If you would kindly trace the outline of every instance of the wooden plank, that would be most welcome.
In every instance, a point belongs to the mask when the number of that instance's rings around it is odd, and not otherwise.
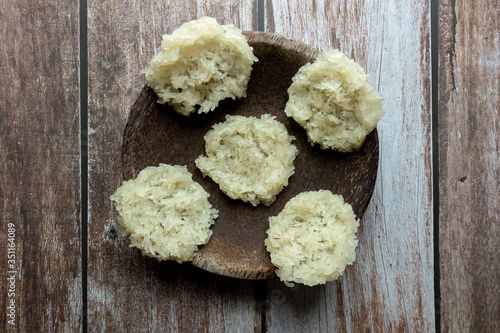
[[[116,213],[108,198],[122,182],[121,160],[120,156],[122,137],[129,111],[145,82],[141,69],[145,68],[159,47],[162,34],[171,32],[185,22],[206,15],[216,17],[220,23],[232,23],[246,30],[256,29],[256,8],[252,1],[189,1],[117,2],[94,0],[89,2],[89,219],[88,323],[90,331],[149,332],[178,331],[183,332],[260,331],[261,325],[259,293],[265,286],[260,282],[234,280],[211,275],[187,264],[161,263],[141,256],[137,250],[128,247],[129,242],[118,235],[116,227]]]
[[[0,262],[2,281],[0,285],[0,332],[27,332],[82,331],[82,291],[80,221],[80,153],[79,60],[79,25],[78,2],[54,1],[50,3],[38,3],[22,1],[1,1],[0,6],[0,134],[0,243],[2,247]]]
[[[440,240],[441,304],[441,325],[443,332],[500,332],[500,326],[500,169],[499,144],[500,124],[499,120],[500,100],[500,9],[496,0],[469,1],[457,1],[441,0],[439,8],[439,111]]]
[[[435,326],[433,268],[432,175],[431,164],[430,5],[428,1],[421,0],[403,3],[396,1],[293,1],[275,0],[266,2],[265,29],[323,48],[331,46],[336,47],[360,63],[370,76],[370,80],[385,97],[383,105],[386,114],[379,124],[380,160],[377,184],[371,203],[361,223],[356,261],[339,280],[320,287],[310,288],[299,286],[289,289],[276,280],[268,285],[267,323],[270,332],[305,331],[309,332],[414,331],[431,332]]]

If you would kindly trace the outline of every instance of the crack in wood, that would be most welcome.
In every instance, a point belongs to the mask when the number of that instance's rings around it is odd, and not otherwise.
[[[456,10],[456,0],[451,0],[450,4],[451,14],[451,38],[449,47],[447,50],[449,64],[450,68],[451,82],[451,86],[452,90],[456,90],[455,78],[454,71],[454,60],[456,52],[456,44],[457,40],[456,35],[457,17]]]

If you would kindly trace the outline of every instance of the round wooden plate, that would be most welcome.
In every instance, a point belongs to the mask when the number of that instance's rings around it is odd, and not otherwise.
[[[208,244],[200,248],[192,264],[210,272],[232,277],[248,279],[264,279],[274,277],[275,270],[264,244],[269,217],[277,215],[290,198],[304,191],[327,189],[337,194],[342,194],[347,202],[351,204],[357,216],[362,217],[371,197],[377,174],[379,150],[376,130],[369,135],[359,152],[341,153],[310,146],[304,129],[293,120],[285,115],[284,110],[288,97],[287,90],[291,83],[291,79],[302,65],[313,61],[318,51],[305,44],[275,34],[262,32],[246,32],[247,39],[259,61],[255,63],[248,86],[247,97],[239,100],[224,100],[217,109],[207,114],[194,114],[188,117],[177,114],[167,105],[157,104],[157,97],[149,87],[145,86],[131,110],[124,135],[122,150],[123,175],[125,180],[135,178],[143,168],[164,163],[175,165],[187,165],[195,181],[199,182],[210,195],[209,201],[220,213],[212,228],[213,234]],[[289,180],[289,184],[278,196],[276,201],[269,207],[262,205],[255,207],[248,203],[232,200],[220,191],[219,186],[208,177],[204,178],[195,165],[195,159],[204,152],[204,136],[214,124],[225,121],[225,114],[251,116],[259,116],[266,113],[274,115],[296,139],[294,143],[300,152],[295,161],[295,173]]]

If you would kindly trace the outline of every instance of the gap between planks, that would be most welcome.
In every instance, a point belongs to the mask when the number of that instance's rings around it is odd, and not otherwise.
[[[82,332],[88,332],[88,317],[87,312],[88,306],[87,283],[88,261],[88,60],[87,19],[87,0],[79,0],[79,21],[80,63],[80,122],[81,158],[80,170],[81,178],[81,223],[82,227],[81,232],[82,256],[81,260],[82,264]]]

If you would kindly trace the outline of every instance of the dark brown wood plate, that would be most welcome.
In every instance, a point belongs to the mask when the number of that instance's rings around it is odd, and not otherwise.
[[[313,61],[318,51],[305,44],[275,34],[262,32],[245,32],[248,40],[259,60],[254,65],[247,91],[247,97],[239,100],[226,100],[220,103],[218,108],[208,114],[194,114],[188,117],[177,114],[167,105],[157,104],[157,97],[149,87],[145,86],[131,110],[124,135],[122,150],[123,175],[125,180],[135,178],[143,168],[164,163],[175,165],[187,165],[195,181],[199,182],[210,195],[209,201],[219,212],[219,216],[212,228],[213,234],[208,244],[200,248],[192,264],[210,272],[232,277],[248,279],[264,279],[273,277],[275,273],[264,244],[269,217],[277,215],[290,198],[304,191],[327,189],[344,196],[345,201],[351,204],[357,216],[361,217],[365,211],[373,192],[377,173],[379,150],[376,130],[369,135],[360,151],[353,153],[341,153],[310,146],[304,129],[283,112],[288,98],[287,90],[295,73],[305,63]],[[219,186],[208,177],[204,178],[195,165],[195,159],[204,152],[204,136],[214,124],[224,121],[226,114],[250,116],[259,116],[266,113],[275,115],[286,127],[290,134],[296,137],[294,143],[299,150],[295,163],[295,174],[289,179],[289,184],[278,196],[276,201],[269,207],[262,205],[255,207],[248,203],[232,200],[220,191]]]

